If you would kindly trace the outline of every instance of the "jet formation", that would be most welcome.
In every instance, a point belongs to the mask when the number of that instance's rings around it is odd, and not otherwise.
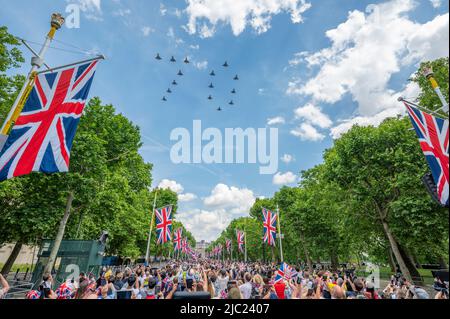
[[[168,94],[163,96],[161,100],[166,103],[169,99],[169,95],[173,94],[173,90],[175,86],[178,86],[178,82],[174,79],[169,87],[165,93]],[[207,86],[210,90],[210,92],[214,93],[216,87],[213,80],[216,76],[216,70],[212,69],[209,73],[209,75],[211,82]],[[210,103],[214,103],[214,94],[208,94],[207,99]],[[175,56],[171,56],[168,60],[171,64],[176,64],[177,60]],[[164,59],[158,52],[154,58],[158,61],[163,61]],[[230,63],[229,65],[227,60],[222,65],[223,70],[230,68]],[[185,75],[182,69],[179,69],[177,75],[180,79]],[[186,66],[191,63],[187,56],[182,62]],[[239,76],[237,73],[232,79],[230,76],[230,80],[235,81],[240,81]],[[237,95],[237,90],[233,87],[229,92],[233,95]],[[234,106],[235,104],[234,99],[230,99],[227,105]],[[220,112],[223,110],[220,106],[216,110]]]

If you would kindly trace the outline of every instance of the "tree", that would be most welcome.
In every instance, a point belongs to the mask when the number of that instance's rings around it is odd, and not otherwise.
[[[438,228],[442,229],[442,219],[448,214],[434,204],[426,193],[421,184],[421,177],[428,168],[414,134],[410,129],[411,125],[409,119],[404,119],[389,119],[383,122],[378,128],[356,126],[336,141],[332,149],[328,150],[325,155],[326,174],[328,179],[347,191],[351,197],[363,211],[361,212],[376,225],[380,225],[398,264],[405,277],[410,280],[414,277],[420,277],[411,258],[411,253],[408,249],[408,243],[419,235],[411,236],[412,228],[405,228],[405,222],[425,227],[430,230]],[[441,240],[440,233],[432,239],[426,242]]]
[[[17,48],[21,43],[12,35],[8,31],[7,27],[3,26],[0,26],[0,125],[2,125],[8,113],[11,108],[16,97],[22,86],[25,81],[25,77],[20,75],[8,76],[5,72],[13,68],[18,68],[24,61],[21,51]]]

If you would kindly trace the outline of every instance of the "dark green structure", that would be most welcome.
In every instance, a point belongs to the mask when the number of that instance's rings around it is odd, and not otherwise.
[[[105,245],[99,241],[64,240],[63,240],[60,246],[55,263],[53,274],[55,285],[56,287],[70,278],[78,279],[77,277],[80,272],[84,272],[85,274],[92,273],[96,276],[99,274],[105,250]],[[41,283],[43,272],[53,246],[54,242],[53,240],[44,240],[38,252],[38,260],[33,275],[32,279],[35,289]]]

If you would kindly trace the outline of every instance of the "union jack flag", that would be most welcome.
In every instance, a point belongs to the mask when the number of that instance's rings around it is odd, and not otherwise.
[[[437,193],[441,204],[448,207],[449,203],[449,124],[448,120],[441,119],[420,110],[405,101],[406,107],[415,130],[418,136],[421,147],[429,165],[434,180],[437,187]]]
[[[63,283],[55,292],[57,299],[71,299],[74,297],[75,291],[75,290],[72,284],[67,283]]]
[[[275,242],[276,236],[277,218],[277,214],[264,208],[262,209],[263,217],[263,225],[264,233],[263,242],[266,243],[271,246],[275,246],[276,244],[276,240]]]
[[[36,290],[33,290],[29,291],[26,295],[26,299],[34,300],[36,299],[40,299],[41,295],[42,294],[38,291]]]
[[[4,146],[0,151],[0,181],[36,172],[50,173],[65,172],[69,171],[70,154],[75,133],[86,102],[95,73],[98,61],[92,62],[61,70],[57,72],[40,74],[36,76],[34,85],[21,113],[14,126]]]
[[[171,240],[172,222],[172,206],[167,206],[160,209],[155,209],[156,221],[157,243],[159,244],[163,244]]]
[[[275,279],[275,283],[277,283],[286,279],[287,279],[286,274],[287,276],[288,268],[289,266],[284,262],[282,263],[281,263],[280,267],[277,272],[276,275]]]
[[[182,228],[178,228],[174,233],[174,250],[176,251],[180,251],[182,248]]]
[[[244,252],[245,238],[245,233],[241,231],[237,230],[237,240],[238,248],[239,252]]]
[[[188,250],[188,239],[186,238],[185,237],[182,241],[182,253],[183,253],[187,254]]]
[[[226,249],[229,254],[231,252],[231,248],[232,242],[230,239],[227,239],[226,242]]]

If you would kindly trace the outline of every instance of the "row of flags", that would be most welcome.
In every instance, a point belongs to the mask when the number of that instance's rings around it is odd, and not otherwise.
[[[159,209],[155,209],[156,225],[157,240],[157,244],[161,245],[166,243],[172,240],[172,228],[173,224],[172,213],[172,207],[173,206],[169,205]],[[187,237],[183,237],[183,228],[178,228],[173,232],[173,236],[174,252],[180,252],[194,259],[198,259],[198,255],[195,251],[190,245]]]

